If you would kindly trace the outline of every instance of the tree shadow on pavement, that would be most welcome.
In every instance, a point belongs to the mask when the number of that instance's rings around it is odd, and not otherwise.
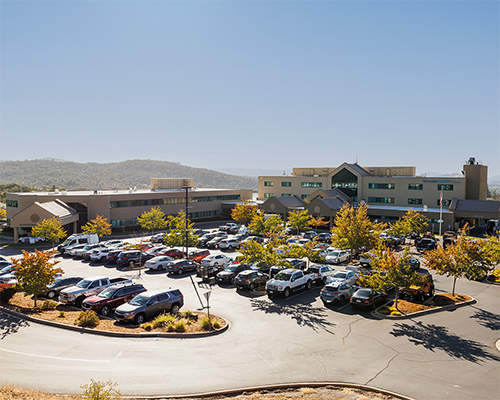
[[[500,331],[500,315],[496,314],[477,308],[476,307],[476,312],[470,317],[477,320],[480,325],[495,331]]]
[[[20,328],[27,327],[29,326],[29,323],[25,320],[20,319],[9,315],[4,313],[0,314],[0,340],[11,334],[18,332]]]
[[[446,327],[430,324],[428,325],[418,322],[413,325],[405,323],[396,323],[391,334],[396,337],[403,336],[408,337],[409,341],[416,345],[420,345],[433,352],[436,350],[442,350],[451,357],[477,363],[488,360],[500,361],[500,357],[489,353],[486,345],[476,341],[462,338],[454,334],[450,333]]]
[[[267,301],[269,300],[253,298],[251,301],[251,306],[256,310],[262,311],[267,314],[275,314],[288,316],[295,320],[299,326],[304,326],[309,327],[316,331],[321,328],[329,333],[336,334],[328,328],[336,327],[336,324],[331,322],[327,319],[327,314],[325,309],[314,307],[309,304],[297,304],[281,302],[280,303]]]

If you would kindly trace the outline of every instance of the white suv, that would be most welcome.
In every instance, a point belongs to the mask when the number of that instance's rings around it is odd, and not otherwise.
[[[91,261],[105,261],[108,253],[109,253],[109,251],[116,249],[114,248],[98,248],[100,249],[96,249],[91,253],[90,258]]]

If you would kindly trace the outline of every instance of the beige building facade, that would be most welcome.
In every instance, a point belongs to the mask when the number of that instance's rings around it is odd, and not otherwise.
[[[76,222],[65,227],[70,234],[80,231],[81,226],[100,215],[107,219],[113,228],[119,229],[137,225],[137,218],[143,213],[148,211],[153,207],[158,207],[167,215],[173,215],[186,210],[186,194],[187,196],[189,218],[193,221],[213,218],[217,218],[221,213],[224,203],[241,201],[252,198],[253,193],[251,189],[199,189],[194,187],[193,179],[162,179],[152,178],[150,190],[139,190],[135,189],[123,190],[52,192],[12,193],[6,195],[7,211],[7,222],[14,230],[16,236],[28,233],[30,229],[40,221],[31,221],[30,216],[22,212],[36,203],[42,204],[57,201],[63,203],[73,210],[78,217]]]

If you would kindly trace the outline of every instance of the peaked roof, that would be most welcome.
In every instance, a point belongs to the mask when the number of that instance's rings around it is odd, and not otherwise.
[[[295,196],[281,196],[279,197],[275,196],[274,198],[284,206],[289,208],[290,207],[302,207],[306,205],[306,202],[298,196],[294,195]]]
[[[36,205],[58,218],[63,218],[75,214],[76,210],[66,204],[58,199],[48,202],[43,203],[35,202]]]
[[[332,210],[339,210],[349,201],[344,201],[342,198],[338,197],[332,197],[330,198],[319,198],[315,199],[315,201],[319,201]]]
[[[363,176],[371,176],[372,174],[368,171],[359,165],[360,164],[355,163],[351,164],[345,163],[341,165],[341,167],[345,164],[354,170],[358,173]]]
[[[475,200],[461,200],[454,197],[449,207],[449,211],[470,212],[479,212],[496,213],[500,213],[500,201]]]

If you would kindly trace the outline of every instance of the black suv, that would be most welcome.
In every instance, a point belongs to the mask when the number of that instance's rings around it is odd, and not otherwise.
[[[54,282],[48,285],[45,291],[40,294],[50,299],[58,298],[59,294],[61,290],[71,286],[75,285],[84,278],[78,277],[58,277]]]
[[[422,252],[433,250],[437,248],[437,244],[435,240],[436,239],[426,238],[422,238],[416,245],[416,247],[417,251]]]
[[[129,250],[127,251],[123,251],[118,257],[116,263],[120,265],[142,265],[148,260],[154,257],[154,255],[149,254],[145,252],[141,252],[140,250]]]
[[[222,271],[218,273],[216,277],[216,281],[219,283],[233,283],[235,279],[236,276],[241,272],[249,269],[250,267],[248,265],[244,264],[236,264],[226,268]]]
[[[235,284],[236,289],[247,289],[252,290],[259,286],[264,286],[268,279],[268,275],[262,273],[262,272],[254,270],[246,270],[239,273],[236,277],[234,281],[234,286]]]

